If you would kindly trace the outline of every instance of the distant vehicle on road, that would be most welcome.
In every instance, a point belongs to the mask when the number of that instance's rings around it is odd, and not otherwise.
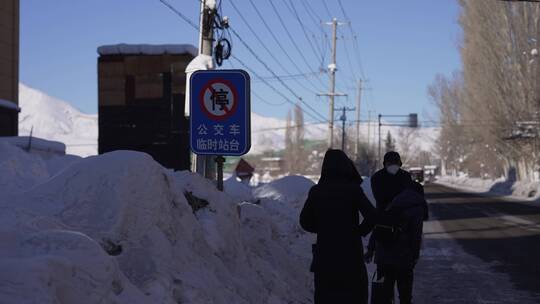
[[[424,182],[424,172],[423,168],[419,167],[413,167],[409,169],[409,173],[410,173],[413,180],[419,183],[423,184]]]
[[[424,179],[426,183],[432,182],[435,180],[435,176],[440,173],[439,172],[438,167],[434,165],[428,165],[424,166]]]

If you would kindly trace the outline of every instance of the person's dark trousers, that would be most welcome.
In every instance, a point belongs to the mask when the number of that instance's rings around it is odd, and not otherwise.
[[[314,272],[315,298],[314,304],[332,304],[336,303],[353,304],[368,304],[368,284],[367,271],[364,269],[356,274],[346,274],[326,273]]]
[[[377,280],[384,276],[384,282],[383,287],[385,296],[381,304],[389,304],[393,303],[394,295],[394,286],[397,284],[399,294],[400,304],[412,304],[413,276],[413,267],[401,268],[390,266],[378,266],[377,271]]]

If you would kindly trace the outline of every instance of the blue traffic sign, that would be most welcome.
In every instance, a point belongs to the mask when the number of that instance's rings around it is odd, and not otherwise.
[[[190,87],[190,141],[191,149],[195,154],[206,155],[240,156],[245,154],[250,150],[251,144],[250,119],[250,78],[248,73],[242,70],[201,70],[193,73],[189,81]]]

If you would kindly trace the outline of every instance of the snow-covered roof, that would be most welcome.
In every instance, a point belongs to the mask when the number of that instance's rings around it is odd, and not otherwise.
[[[198,56],[198,50],[195,46],[188,44],[163,44],[159,45],[145,44],[117,44],[115,45],[106,45],[98,47],[97,51],[99,55],[156,55],[169,54],[176,55],[189,54],[193,56]]]
[[[0,107],[11,109],[18,111],[20,111],[20,108],[13,102],[7,100],[1,99],[0,100]]]

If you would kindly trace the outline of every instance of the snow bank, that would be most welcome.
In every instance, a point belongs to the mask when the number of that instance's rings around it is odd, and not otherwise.
[[[36,184],[44,181],[50,177],[45,163],[41,158],[30,154],[21,149],[6,142],[0,141],[0,193],[8,193],[21,191],[29,188]]]
[[[521,199],[534,200],[540,199],[540,181],[529,182],[519,181],[514,182],[503,178],[495,179],[489,179],[473,178],[465,176],[442,176],[437,179],[437,183],[451,187],[458,188],[464,190],[492,195],[507,196],[513,197]]]
[[[291,176],[287,176],[264,185],[255,190],[255,196],[259,198],[268,198],[288,204],[300,203],[302,207],[307,193],[314,184],[314,182],[302,176],[294,175]]]
[[[275,237],[288,246],[289,246],[289,253],[295,256],[302,268],[308,269],[311,258],[311,246],[315,241],[315,235],[304,231],[299,224],[299,216],[310,189],[314,184],[312,181],[302,176],[287,176],[259,187],[254,190],[254,196],[260,200],[260,205],[267,210],[272,221],[276,224]]]
[[[296,228],[296,233],[284,239],[283,232],[297,225],[297,213],[288,222],[283,219],[276,221],[278,206],[290,206],[295,214],[303,203],[302,199],[311,184],[296,177],[278,180],[258,193],[266,198],[264,204],[239,203],[239,199],[216,190],[214,184],[197,175],[186,171],[173,173],[163,168],[146,153],[118,151],[78,160],[51,175],[43,161],[30,154],[19,153],[15,148],[1,145],[0,161],[3,166],[14,166],[12,171],[1,170],[2,180],[12,178],[20,191],[12,191],[10,196],[0,198],[0,263],[2,270],[0,291],[6,303],[290,303],[311,303],[312,277],[308,271],[309,259],[305,256],[289,253],[289,247],[303,247],[303,255],[310,255],[311,237]],[[18,168],[26,168],[23,164],[35,165],[37,173],[19,176]],[[297,188],[287,189],[293,180]],[[282,195],[276,192],[280,189],[286,192]]]
[[[0,230],[0,241],[2,245],[0,252],[0,266],[2,270],[0,274],[0,291],[2,303],[80,303],[84,304],[105,303],[143,303],[143,295],[131,285],[119,270],[118,265],[113,258],[107,255],[96,242],[82,234],[70,231],[53,229],[45,231],[22,233],[16,231]]]
[[[363,177],[363,181],[361,185],[362,190],[373,206],[376,206],[376,202],[372,191],[371,184],[371,177]]]
[[[35,154],[33,150],[29,152],[9,143],[9,141],[0,140],[0,193],[10,194],[27,190],[38,184],[42,183],[74,163],[82,159],[73,155],[50,155],[41,153]]]
[[[23,149],[28,149],[32,152],[41,153],[45,156],[60,155],[65,155],[66,147],[63,143],[56,141],[45,140],[40,138],[35,137],[23,136],[12,136],[8,137],[0,137],[0,142],[6,142],[13,145],[17,146]]]
[[[238,203],[245,202],[255,202],[255,199],[252,193],[252,187],[243,183],[237,179],[237,177],[233,175],[224,181],[224,191],[232,197],[237,200]]]

